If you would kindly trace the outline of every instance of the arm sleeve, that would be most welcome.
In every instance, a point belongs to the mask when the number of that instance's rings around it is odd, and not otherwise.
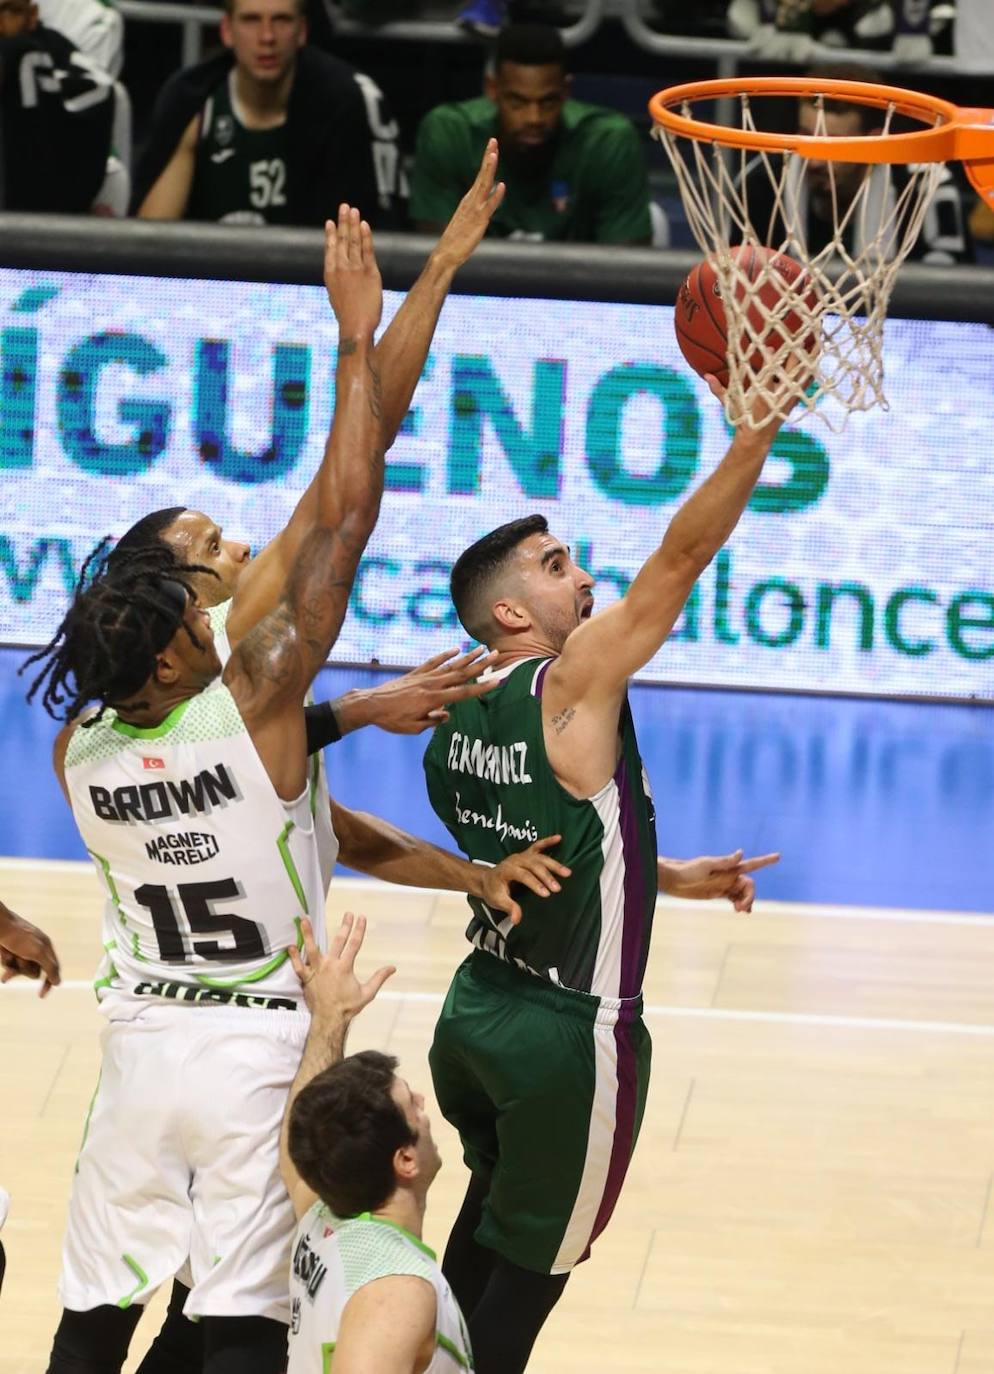
[[[457,117],[443,106],[426,114],[418,130],[411,190],[410,215],[414,222],[446,223],[455,211],[466,188],[462,178]]]
[[[599,243],[614,244],[648,242],[651,236],[647,169],[636,131],[626,120],[623,125],[616,125],[598,141],[592,159],[600,188],[594,240]]]
[[[323,702],[305,706],[305,718],[308,755],[312,755],[330,744],[340,741],[342,737],[340,728],[331,702]]]

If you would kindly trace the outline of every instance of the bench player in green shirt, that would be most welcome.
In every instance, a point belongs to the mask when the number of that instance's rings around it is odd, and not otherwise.
[[[478,1374],[511,1374],[524,1369],[537,1333],[577,1264],[611,1217],[639,1131],[648,1083],[651,1043],[642,1019],[641,991],[658,888],[685,897],[729,896],[737,910],[750,910],[754,886],[747,874],[779,857],[657,860],[653,804],[627,700],[627,680],[654,656],[668,637],[700,574],[732,533],[750,497],[781,421],[757,400],[757,429],[740,428],[717,469],[683,505],[623,599],[593,618],[593,582],[539,514],[504,525],[465,550],[452,571],[452,598],[466,632],[499,654],[493,670],[503,681],[490,695],[456,704],[426,750],[425,767],[431,804],[467,857],[486,865],[541,834],[563,837],[554,855],[572,874],[544,900],[522,894],[523,920],[515,926],[474,898],[468,936],[475,949],[454,976],[435,1034],[430,1063],[439,1107],[459,1133],[472,1178],[442,1266],[468,1321]]]
[[[490,138],[498,137],[501,153],[499,173],[506,186],[505,200],[494,215],[489,234],[520,239],[621,244],[650,243],[651,229],[646,167],[635,128],[622,113],[570,99],[565,49],[559,30],[549,25],[519,24],[504,29],[497,40],[493,72],[486,77],[485,97],[435,107],[423,120],[418,133],[410,203],[411,218],[423,232],[437,231],[452,213]]]

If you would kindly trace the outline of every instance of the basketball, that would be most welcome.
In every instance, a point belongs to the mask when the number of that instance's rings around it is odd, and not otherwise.
[[[678,344],[685,359],[697,375],[714,374],[722,387],[728,384],[727,338],[726,315],[717,274],[710,260],[704,259],[693,268],[679,289],[675,309],[675,327]],[[805,268],[790,256],[764,247],[747,245],[730,250],[740,276],[735,285],[735,299],[742,302],[746,289],[744,280],[756,282],[769,262],[772,275],[757,289],[756,303],[749,305],[747,316],[751,332],[763,341],[749,360],[751,368],[758,372],[763,365],[764,357],[801,332],[805,323],[796,311],[788,310],[774,327],[767,325],[767,312],[775,311],[783,295],[776,277],[791,285],[805,274]],[[805,303],[812,311],[817,303],[813,285],[805,297]],[[804,346],[809,352],[814,346],[814,336],[810,335]]]

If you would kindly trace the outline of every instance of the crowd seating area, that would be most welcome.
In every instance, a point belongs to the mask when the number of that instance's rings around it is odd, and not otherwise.
[[[418,214],[418,200],[442,207],[442,193],[409,199],[410,185],[426,179],[417,166],[419,130],[430,110],[482,99],[496,35],[510,23],[552,28],[562,40],[571,100],[618,114],[633,127],[646,177],[651,223],[645,233],[622,215],[584,217],[566,228],[524,216],[494,229],[506,237],[693,246],[665,155],[649,138],[648,98],[655,90],[678,81],[747,74],[799,73],[838,62],[864,64],[884,80],[921,89],[965,105],[994,105],[994,27],[983,0],[777,0],[509,0],[472,0],[298,0],[306,9],[308,47],[335,57],[361,73],[367,126],[362,135],[339,134],[336,144],[369,141],[379,205],[365,210],[377,228],[432,228],[437,215]],[[61,146],[53,124],[47,164],[31,124],[12,117],[18,52],[3,28],[3,12],[36,9],[28,0],[3,0],[0,4],[0,94],[4,109],[0,194],[3,208],[295,224],[320,222],[326,208],[316,196],[292,196],[280,214],[280,187],[259,182],[257,211],[227,211],[216,196],[201,194],[199,171],[189,195],[147,197],[179,144],[181,112],[202,111],[205,86],[162,112],[163,87],[175,94],[178,72],[200,66],[224,48],[222,6],[179,0],[38,0],[41,25],[59,30],[106,73],[108,114],[90,120],[92,136],[108,143],[107,175],[91,200],[81,182],[77,132]],[[954,260],[990,262],[994,253],[994,218],[962,184],[965,251]],[[56,173],[60,155],[75,169],[70,177]],[[31,144],[27,197],[22,165]],[[335,194],[355,194],[347,177]],[[226,114],[216,114],[222,136],[227,133]],[[328,104],[310,118],[332,118]],[[552,181],[553,198],[564,183]]]

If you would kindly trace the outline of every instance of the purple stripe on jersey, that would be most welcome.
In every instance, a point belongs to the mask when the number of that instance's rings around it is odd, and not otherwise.
[[[627,1171],[634,1147],[638,1086],[637,1062],[634,1041],[634,1026],[627,1020],[617,1022],[614,1030],[617,1060],[617,1077],[618,1085],[615,1112],[615,1129],[612,1150],[604,1192],[596,1215],[589,1242],[583,1256],[587,1259],[592,1243],[606,1227],[614,1211]]]
[[[554,659],[549,659],[539,670],[534,681],[532,691],[534,696],[541,698],[542,694],[545,676]]]
[[[618,996],[625,998],[637,996],[641,990],[643,953],[645,945],[645,921],[644,914],[646,897],[640,848],[640,839],[637,814],[632,801],[631,781],[628,776],[627,762],[623,756],[615,775],[619,804],[619,825],[621,834],[624,869],[624,909],[621,964]]]

